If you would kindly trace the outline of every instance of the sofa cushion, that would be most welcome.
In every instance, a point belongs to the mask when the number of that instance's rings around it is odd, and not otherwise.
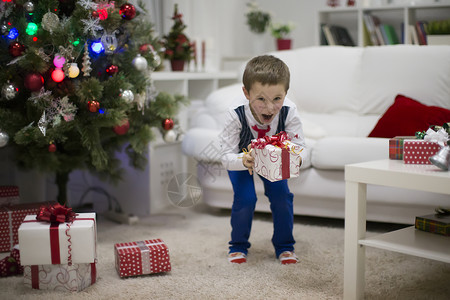
[[[414,136],[417,131],[425,131],[432,125],[441,125],[450,121],[450,110],[435,106],[428,106],[408,97],[402,95],[398,95],[393,103],[383,115],[369,135],[369,137],[378,137],[391,138],[395,136]]]
[[[411,45],[393,45],[380,47],[365,47],[362,57],[360,73],[357,81],[353,84],[359,100],[359,114],[382,114],[391,105],[394,98],[399,94],[407,95],[415,99],[421,99],[424,104],[442,107],[450,109],[450,46],[432,46],[422,47]]]
[[[319,169],[344,170],[345,164],[357,163],[367,161],[383,159],[387,159],[389,155],[389,139],[357,137],[327,137],[317,141],[314,146],[311,159],[312,167]]]
[[[334,113],[342,111],[351,112],[357,112],[358,108],[358,100],[354,96],[354,84],[357,74],[363,49],[354,47],[344,47],[338,46],[334,47],[311,47],[301,48],[290,51],[281,51],[273,53],[288,65],[291,75],[291,84],[288,93],[288,98],[295,102],[300,111],[320,113]]]
[[[321,138],[327,136],[342,136],[365,137],[369,134],[376,124],[380,116],[372,115],[364,115],[362,116],[350,113],[331,114],[309,113],[300,111],[300,116],[303,123],[305,136],[311,138]],[[311,128],[307,128],[312,124],[318,124]]]

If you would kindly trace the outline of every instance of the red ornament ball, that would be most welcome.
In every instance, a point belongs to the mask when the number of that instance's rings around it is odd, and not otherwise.
[[[134,18],[136,14],[136,10],[134,6],[132,4],[128,3],[121,5],[119,12],[123,19],[130,20]]]
[[[120,124],[113,127],[113,131],[118,135],[123,135],[127,133],[130,127],[129,121],[128,119],[124,119]]]
[[[44,84],[44,80],[42,76],[38,73],[30,73],[26,75],[24,80],[24,84],[27,89],[31,91],[38,91],[42,88]]]
[[[92,18],[97,19],[95,18],[99,18],[99,12],[97,11],[93,11],[91,14]]]
[[[152,50],[154,50],[153,46],[150,44],[142,44],[139,48],[140,53],[143,54],[144,54]]]
[[[118,71],[118,66],[114,65],[109,65],[111,66],[107,67],[106,71],[109,75],[113,75],[117,73]]]
[[[90,101],[88,101],[88,110],[91,112],[97,112],[99,110],[100,106],[99,102],[94,100]]]
[[[17,42],[13,42],[9,45],[8,49],[11,56],[16,57],[21,56],[25,50],[25,46],[16,41]]]
[[[52,153],[55,152],[56,152],[57,148],[55,144],[51,143],[48,147],[48,151]]]
[[[162,126],[165,130],[171,130],[174,126],[174,121],[172,119],[168,118],[164,120],[163,119]]]

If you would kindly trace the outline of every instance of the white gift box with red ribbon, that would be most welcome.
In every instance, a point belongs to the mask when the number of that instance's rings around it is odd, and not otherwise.
[[[78,213],[73,221],[74,222],[54,223],[43,222],[36,220],[36,215],[27,215],[19,228],[19,240],[21,260],[21,265],[41,265],[74,263],[78,264],[95,262],[96,256],[96,213]]]
[[[170,271],[171,267],[168,246],[160,239],[155,239],[151,240],[133,242],[119,243],[115,244],[115,266],[120,277],[125,277],[155,273],[166,272]]]
[[[255,161],[254,162],[254,171],[258,174],[272,182],[295,177],[298,177],[300,172],[300,163],[301,161],[300,152],[304,149],[300,146],[295,144],[290,141],[282,138],[280,141],[273,142],[276,137],[275,135],[270,138],[261,138],[252,140],[252,148],[254,152]]]

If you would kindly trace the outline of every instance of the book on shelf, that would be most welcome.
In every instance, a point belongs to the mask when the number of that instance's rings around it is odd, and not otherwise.
[[[390,45],[399,44],[400,42],[400,41],[394,27],[391,25],[387,24],[383,24],[379,26],[382,27],[386,35],[386,41],[385,39],[386,45]]]
[[[431,215],[417,216],[415,220],[415,228],[419,230],[425,231],[442,235],[446,236],[450,236],[450,214],[429,214]]]
[[[427,21],[417,21],[416,24],[416,28],[420,45],[427,45],[426,28]]]
[[[375,27],[375,31],[380,45],[382,46],[387,44],[387,39],[388,38],[384,37],[382,30],[383,26],[381,25]]]
[[[327,45],[336,45],[336,41],[335,41],[329,25],[324,24],[324,25],[321,26],[323,32],[327,43]]]
[[[350,46],[355,46],[355,44],[347,29],[345,27],[334,25],[333,25],[329,27],[337,45]]]
[[[335,25],[330,25],[325,24],[321,25],[321,45],[334,45],[351,46],[355,46],[355,44],[351,36],[346,28],[341,26]],[[324,38],[323,42],[322,40],[322,35]]]
[[[410,43],[416,45],[420,45],[419,42],[418,34],[414,25],[410,25],[408,26],[410,38]]]
[[[369,34],[371,45],[381,45],[381,43],[378,38],[376,30],[376,27],[379,26],[380,22],[379,18],[370,14],[366,13],[363,17],[365,25]]]
[[[325,24],[321,24],[320,37],[320,45],[328,45],[328,42],[324,32],[324,26],[326,26]]]

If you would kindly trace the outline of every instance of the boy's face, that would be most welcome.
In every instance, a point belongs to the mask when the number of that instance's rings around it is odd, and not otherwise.
[[[243,86],[243,91],[246,97],[249,101],[250,108],[253,115],[256,120],[261,124],[270,124],[274,118],[279,112],[283,105],[286,94],[285,88],[283,84],[271,85],[263,85],[259,82],[255,82],[251,88],[249,92]]]

